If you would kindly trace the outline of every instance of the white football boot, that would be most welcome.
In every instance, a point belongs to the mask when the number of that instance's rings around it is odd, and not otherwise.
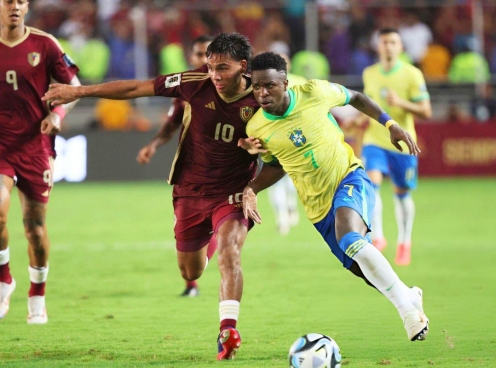
[[[429,324],[429,320],[425,314],[423,308],[423,291],[418,287],[414,286],[410,289],[417,297],[417,301],[412,304],[417,308],[413,310],[406,315],[403,320],[405,329],[406,329],[408,338],[412,341],[420,340],[421,341],[425,340],[427,334],[429,329],[428,324]]]
[[[14,279],[12,277],[12,282],[9,284],[1,282],[0,283],[0,319],[3,319],[7,314],[9,310],[10,298],[16,287],[16,283]]]
[[[46,324],[48,320],[45,303],[45,296],[34,296],[28,298],[28,313],[27,324]]]

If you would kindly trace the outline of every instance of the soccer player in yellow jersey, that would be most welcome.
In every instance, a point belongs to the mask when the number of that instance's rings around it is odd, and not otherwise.
[[[261,107],[248,123],[246,130],[248,136],[259,140],[262,144],[261,154],[264,165],[258,176],[243,190],[244,215],[261,224],[261,218],[256,205],[256,193],[270,186],[287,173],[293,181],[308,217],[327,243],[334,254],[346,268],[376,288],[394,304],[403,320],[410,341],[424,340],[428,331],[428,320],[422,308],[422,290],[416,287],[409,288],[401,281],[381,252],[370,243],[370,217],[375,199],[373,187],[364,170],[362,164],[349,145],[345,143],[343,134],[329,111],[332,107],[349,104],[371,117],[378,119],[389,129],[391,140],[400,151],[399,141],[403,141],[412,155],[418,154],[419,150],[412,137],[393,120],[388,117],[381,108],[368,97],[339,85],[322,80],[311,80],[305,84],[288,88],[285,60],[275,53],[264,53],[255,57],[252,64],[252,80],[254,95]]]
[[[414,202],[409,192],[417,186],[417,170],[418,162],[417,157],[397,151],[390,141],[387,132],[371,120],[364,134],[362,156],[367,173],[375,188],[376,203],[372,219],[373,230],[372,237],[373,244],[382,251],[387,244],[383,234],[382,219],[382,202],[380,194],[380,188],[384,175],[390,176],[394,189],[395,194],[394,198],[396,219],[398,227],[397,250],[395,263],[399,265],[409,265],[411,258],[411,237],[415,211]],[[381,61],[363,70],[364,93],[375,101],[404,129],[416,140],[416,135],[414,125],[414,116],[428,119],[431,115],[431,105],[423,76],[420,70],[413,66],[400,60],[399,57],[403,50],[400,36],[396,29],[386,28],[379,31],[378,52]]]

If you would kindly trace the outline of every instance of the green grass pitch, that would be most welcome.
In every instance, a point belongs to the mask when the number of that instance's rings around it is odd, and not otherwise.
[[[311,331],[331,335],[339,344],[343,357],[343,367],[496,367],[496,214],[496,179],[423,179],[414,195],[417,209],[413,248],[413,263],[408,267],[393,267],[407,284],[415,284],[424,288],[425,310],[431,321],[431,329],[426,342],[409,342],[397,312],[385,298],[343,269],[306,218],[286,237],[278,236],[265,192],[259,198],[264,223],[249,234],[242,255],[245,285],[238,327],[244,341],[235,361],[216,362],[216,337],[218,333],[218,290],[219,276],[215,257],[200,280],[201,296],[192,300],[178,297],[184,285],[177,268],[172,227],[171,188],[164,183],[57,184],[52,194],[48,221],[52,246],[47,291],[48,325],[31,327],[26,324],[28,279],[26,247],[17,197],[14,192],[9,221],[11,260],[11,270],[18,283],[9,314],[0,324],[0,367],[196,367],[200,366],[267,367],[287,367],[287,351],[296,338]],[[396,231],[390,187],[386,184],[383,189],[385,232],[390,244],[384,254],[390,261],[394,260]]]

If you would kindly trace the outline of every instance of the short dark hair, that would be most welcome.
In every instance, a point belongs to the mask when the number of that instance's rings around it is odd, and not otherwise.
[[[234,32],[230,33],[222,33],[215,37],[208,47],[206,54],[208,58],[213,54],[226,55],[237,61],[246,60],[249,68],[251,63],[252,55],[252,47],[247,37],[241,34]]]
[[[258,55],[253,59],[252,64],[252,71],[259,70],[275,69],[276,71],[280,72],[282,71],[287,74],[287,65],[285,59],[281,55],[270,52],[266,52]]]
[[[398,29],[391,27],[387,27],[385,28],[381,28],[379,31],[379,36],[392,33],[395,33],[399,35],[399,33]]]
[[[202,35],[200,36],[199,36],[192,41],[192,48],[195,44],[199,43],[204,44],[202,43],[213,42],[211,41],[215,38],[213,36],[207,35]]]

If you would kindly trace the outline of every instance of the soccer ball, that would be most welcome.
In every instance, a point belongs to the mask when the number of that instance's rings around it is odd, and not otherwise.
[[[311,333],[297,339],[292,345],[289,351],[289,368],[340,368],[342,359],[339,347],[333,339],[325,335],[317,333]]]

